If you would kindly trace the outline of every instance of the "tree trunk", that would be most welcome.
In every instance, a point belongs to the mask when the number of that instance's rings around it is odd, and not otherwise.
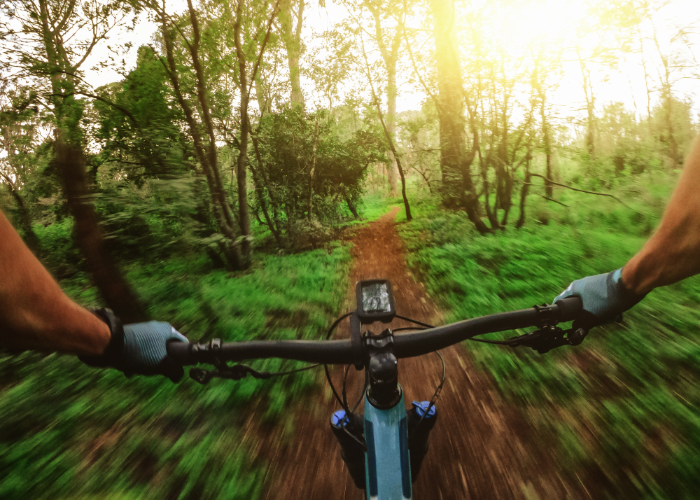
[[[388,109],[386,117],[387,127],[392,138],[395,139],[396,125],[396,102],[397,98],[396,75],[396,59],[387,63],[388,82],[387,83],[387,103]],[[391,195],[395,195],[397,190],[397,164],[394,158],[387,163],[387,174]]]
[[[247,180],[248,144],[250,128],[250,123],[248,113],[249,98],[247,72],[245,56],[241,44],[241,35],[240,30],[243,13],[243,1],[238,3],[236,15],[236,22],[234,26],[234,39],[239,69],[239,77],[241,94],[240,111],[241,128],[240,137],[240,151],[237,162],[237,179],[240,233],[242,238],[241,245],[241,252],[242,266],[247,269],[250,265],[252,248],[251,241],[251,231],[249,210],[247,196]]]
[[[509,188],[512,183],[510,179],[508,152],[508,135],[509,131],[508,124],[508,96],[506,92],[502,112],[502,119],[497,159],[497,198],[498,202],[496,206],[507,213],[509,209],[511,193]],[[502,86],[506,87],[505,79]],[[507,215],[505,215],[503,220],[507,220]]]
[[[75,222],[74,233],[76,242],[85,258],[89,269],[96,285],[106,303],[124,323],[142,322],[148,320],[148,315],[111,257],[107,248],[100,230],[97,215],[93,205],[89,200],[90,192],[88,188],[84,155],[79,147],[68,142],[63,131],[59,131],[55,146],[55,163],[62,179],[67,201]]]
[[[309,175],[308,205],[307,216],[308,221],[311,222],[312,218],[314,186],[313,187],[314,179],[314,174],[316,163],[316,156],[318,137],[318,117],[315,122],[313,149],[312,164]]]
[[[204,70],[199,57],[200,33],[198,20],[191,0],[187,0],[190,17],[193,33],[193,40],[187,46],[190,52],[193,66],[196,76],[196,84],[197,96],[200,107],[201,116],[203,124],[208,136],[208,144],[206,150],[206,154],[203,153],[214,181],[214,189],[217,196],[227,222],[231,226],[233,226],[233,221],[225,195],[225,190],[220,175],[218,164],[218,156],[216,142],[216,137],[207,97],[208,87]]]
[[[212,209],[219,231],[227,240],[225,247],[225,257],[230,270],[241,270],[242,260],[236,240],[232,217],[227,203],[223,195],[223,189],[215,176],[210,163],[210,155],[206,154],[200,130],[200,125],[197,121],[190,105],[183,95],[174,57],[173,36],[173,31],[168,28],[164,19],[162,29],[167,62],[166,71],[172,84],[175,95],[184,114],[192,138],[195,154],[205,175],[211,199]],[[193,58],[197,51],[197,47],[191,47]],[[214,148],[214,157],[216,160],[216,152]],[[213,166],[218,170],[218,164]]]
[[[545,190],[547,198],[553,198],[553,186],[549,180],[552,179],[552,160],[551,141],[549,131],[549,125],[547,120],[545,98],[542,94],[541,103],[541,114],[544,150],[546,158],[546,171]]]
[[[440,108],[439,121],[440,145],[441,151],[440,155],[442,175],[442,203],[449,208],[458,208],[462,202],[462,173],[460,167],[460,159],[464,145],[464,108],[462,102],[462,79],[456,49],[456,37],[452,30],[454,22],[454,0],[432,0],[437,71]]]
[[[391,135],[387,126],[385,118],[381,108],[381,104],[378,98],[374,87],[369,63],[363,45],[362,48],[367,72],[368,82],[370,85],[373,99],[377,109],[379,119],[389,146],[397,165],[402,185],[402,194],[407,221],[410,222],[412,218],[410,207],[406,192],[406,181],[403,169],[395,147],[393,138]]]
[[[357,220],[360,218],[355,205],[347,194],[344,194],[344,197],[349,209],[353,215],[353,217]]]
[[[643,38],[640,31],[637,31],[637,35],[639,39],[640,45],[640,51],[642,62],[642,66],[644,73],[645,87],[646,91],[647,103],[646,107],[647,109],[647,125],[648,137],[650,140],[653,136],[651,120],[652,89],[650,87],[650,77],[647,68],[646,58],[644,50],[644,45]]]
[[[291,87],[291,102],[293,106],[304,106],[304,96],[301,88],[299,63],[301,52],[301,31],[303,23],[304,0],[280,0],[280,7],[279,18],[282,35],[287,51],[287,57],[289,69],[289,75]],[[298,2],[297,22],[295,27],[294,22],[293,1]]]
[[[490,231],[478,215],[478,201],[474,193],[474,188],[471,176],[471,164],[466,157],[465,150],[464,114],[462,78],[457,48],[456,34],[454,30],[454,0],[432,0],[432,6],[439,94],[438,98],[441,160],[442,179],[441,194],[443,205],[449,208],[464,207],[470,220],[482,234]]]
[[[403,18],[399,18],[391,43],[388,46],[385,37],[385,31],[382,22],[383,15],[387,13],[382,11],[383,7],[371,1],[364,0],[364,6],[373,14],[375,25],[375,37],[383,59],[387,73],[387,104],[386,125],[393,140],[395,136],[396,124],[396,103],[397,95],[396,74],[397,70],[396,68],[403,36],[404,24]],[[390,194],[395,195],[397,186],[397,172],[398,166],[395,160],[390,160],[387,164],[387,176],[390,188]]]
[[[256,192],[256,195],[265,219],[265,223],[268,227],[273,235],[280,249],[286,248],[285,246],[278,229],[269,214],[266,201],[264,197],[264,192],[256,169],[251,165],[250,165]]]
[[[520,213],[518,221],[516,223],[516,228],[519,229],[524,225],[525,221],[525,211],[526,201],[528,194],[531,180],[530,171],[530,153],[528,153],[526,164],[525,179],[521,190],[520,205]]]
[[[251,242],[251,229],[248,202],[247,179],[248,150],[249,125],[246,118],[242,117],[242,121],[240,143],[240,152],[237,161],[237,183],[239,214],[239,226],[242,239],[240,246],[241,248],[241,263],[243,268],[247,269],[250,265],[252,247]],[[242,109],[241,114],[247,114],[247,110]],[[243,103],[240,108],[243,108]],[[245,106],[247,107],[247,101]]]
[[[265,88],[266,86],[265,81],[260,72],[256,78],[255,83],[256,96],[260,112],[261,117],[265,115],[268,111],[268,104],[267,99],[265,95]]]
[[[492,228],[495,229],[499,226],[496,215],[492,212],[489,199],[490,199],[488,176],[488,167],[491,160],[491,152],[485,160],[482,156],[480,148],[478,151],[480,159],[482,182],[484,201],[484,206],[487,218]],[[476,147],[479,147],[476,141]]]
[[[665,101],[666,112],[665,117],[668,154],[672,161],[674,167],[680,166],[681,161],[679,154],[673,123],[673,97],[671,80],[670,75],[671,71],[669,58],[663,52],[659,43],[656,32],[656,28],[654,28],[654,34],[653,38],[660,58],[664,68],[663,79],[661,83],[662,100]]]
[[[264,170],[256,138],[254,134],[251,135],[258,167],[255,169],[251,163],[250,166],[257,197],[267,224],[273,235],[280,249],[286,248],[280,232],[276,209],[272,218],[270,215],[264,195],[263,182],[264,176],[257,170]],[[266,187],[270,192],[270,186]]]
[[[580,52],[580,48],[577,45],[576,50],[579,61],[579,64],[582,76],[582,84],[586,101],[587,115],[586,142],[586,146],[590,159],[595,159],[595,144],[594,125],[595,117],[594,113],[595,105],[595,98],[593,94],[592,81],[591,83],[590,73]]]
[[[675,137],[675,133],[673,121],[673,96],[671,91],[670,82],[663,85],[665,86],[664,90],[666,105],[666,131],[669,155],[675,168],[678,167],[681,163],[680,155],[679,155],[677,142]]]
[[[252,140],[256,157],[256,161],[258,162],[259,170],[255,175],[259,174],[260,180],[264,187],[267,191],[270,198],[270,205],[271,203],[273,221],[276,228],[281,233],[279,218],[280,208],[280,203],[270,180],[266,173],[266,170],[261,158],[258,141],[259,143],[259,140],[254,133],[252,136]]]
[[[394,145],[393,139],[390,134],[381,110],[381,106],[373,89],[372,90],[379,116],[384,132],[394,158],[396,162],[400,177],[402,186],[402,194],[406,215],[407,221],[411,222],[412,218],[409,202],[407,198],[406,189],[406,182],[403,169]]]

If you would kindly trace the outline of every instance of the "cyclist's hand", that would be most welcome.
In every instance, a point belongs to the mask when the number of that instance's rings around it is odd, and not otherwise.
[[[582,299],[584,314],[579,323],[588,328],[612,321],[643,299],[645,295],[638,295],[627,288],[622,279],[622,268],[609,273],[586,277],[572,282],[567,289],[555,298],[553,302],[571,296],[578,296]]]
[[[167,356],[166,344],[170,341],[188,342],[187,338],[174,329],[169,323],[163,322],[149,321],[151,322],[124,325],[124,348],[123,357],[124,365],[122,369],[127,376],[132,374],[147,375],[156,375],[161,374],[166,376],[174,382],[178,382],[184,373],[183,368]]]
[[[135,375],[163,375],[169,378],[174,382],[178,382],[184,374],[183,368],[167,356],[166,344],[171,341],[188,342],[187,338],[175,330],[169,323],[152,321],[143,323],[130,324],[122,326],[112,312],[102,313],[103,309],[96,314],[104,319],[108,319],[108,323],[112,332],[112,338],[105,352],[100,356],[81,356],[81,360],[90,366],[107,367],[117,368],[128,376]],[[109,314],[110,318],[103,318],[104,314]]]

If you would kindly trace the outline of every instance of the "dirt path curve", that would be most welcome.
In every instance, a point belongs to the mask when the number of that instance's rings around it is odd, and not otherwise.
[[[438,403],[439,420],[431,436],[430,449],[414,487],[414,496],[417,500],[458,499],[578,499],[590,498],[576,486],[567,485],[559,476],[559,469],[546,451],[547,443],[526,441],[533,434],[527,424],[499,400],[488,380],[473,368],[464,347],[457,345],[443,351],[447,367],[447,381]],[[337,444],[330,431],[329,418],[338,405],[319,394],[308,413],[298,415],[294,438],[286,445],[277,444],[265,454],[270,463],[262,498],[266,500],[362,500],[364,496],[352,483],[340,457]],[[405,249],[393,222],[399,208],[394,208],[390,213],[356,232],[352,238],[354,262],[348,294],[348,309],[354,308],[354,284],[361,279],[386,278],[392,281],[397,310],[400,314],[426,322],[441,323],[440,314],[422,286],[414,281],[409,273],[404,257]],[[399,376],[407,401],[430,399],[442,370],[437,356],[431,355],[399,361]],[[348,394],[359,394],[360,373],[351,375],[353,389]],[[398,319],[391,327],[406,326]],[[347,329],[339,332],[339,336],[349,336]]]

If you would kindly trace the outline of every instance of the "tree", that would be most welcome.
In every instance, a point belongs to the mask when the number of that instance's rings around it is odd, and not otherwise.
[[[263,212],[262,224],[268,227],[282,248],[299,245],[300,230],[307,225],[312,210],[314,221],[330,222],[339,219],[340,205],[345,203],[350,211],[357,217],[356,205],[362,189],[362,183],[370,165],[385,159],[382,152],[386,146],[380,132],[369,122],[346,138],[341,137],[341,131],[324,109],[311,115],[299,107],[288,107],[277,113],[270,113],[261,118],[254,143],[255,161],[251,163],[256,197],[254,208]]]
[[[594,2],[587,7],[588,15],[579,21],[574,29],[574,37],[572,49],[579,67],[581,75],[581,86],[585,99],[586,123],[585,148],[590,161],[596,158],[596,93],[594,88],[592,68],[597,69],[597,73],[601,74],[607,69],[614,69],[618,60],[613,48],[621,45],[623,51],[628,49],[624,39],[614,37],[620,32],[610,25],[608,4],[603,2]],[[617,5],[614,9],[618,9]]]
[[[412,218],[409,202],[406,191],[406,181],[405,174],[398,155],[394,137],[391,132],[384,114],[382,110],[381,105],[374,86],[372,72],[364,46],[364,42],[361,40],[363,56],[365,64],[365,69],[368,83],[369,83],[372,96],[372,102],[376,108],[378,117],[385,135],[386,140],[399,172],[402,188],[402,195],[407,221],[411,222]]]
[[[143,46],[138,49],[137,67],[125,76],[123,81],[97,89],[94,102],[98,115],[94,136],[101,146],[99,154],[93,161],[98,165],[109,164],[128,169],[130,179],[137,180],[142,176],[154,178],[172,177],[196,170],[188,158],[194,155],[189,139],[177,124],[185,119],[168,86],[168,76],[158,58],[150,47]]]
[[[396,111],[398,90],[397,85],[397,64],[399,60],[401,49],[405,34],[405,23],[406,9],[397,2],[383,2],[375,0],[363,0],[362,6],[371,13],[374,24],[374,39],[379,49],[387,76],[386,90],[387,112],[385,116],[388,132],[395,141],[397,120]],[[394,159],[387,167],[387,171],[390,189],[392,194],[396,192],[397,184],[396,174],[397,170],[397,163]],[[390,21],[394,24],[393,28],[386,27]]]
[[[454,26],[455,19],[454,0],[431,0],[435,45],[438,86],[439,94],[437,98],[440,129],[440,138],[442,181],[441,194],[444,205],[449,208],[464,207],[470,220],[481,233],[488,233],[488,228],[479,217],[478,202],[471,174],[472,155],[470,160],[466,155],[465,144],[464,92],[456,33]]]
[[[36,94],[25,87],[5,92],[0,110],[0,147],[7,155],[0,160],[0,179],[4,180],[8,192],[15,202],[18,215],[19,226],[23,234],[25,243],[36,254],[40,253],[40,245],[38,237],[34,231],[31,211],[28,203],[31,199],[27,188],[37,162],[35,157],[37,148],[42,141],[40,137],[41,120],[38,107],[34,103]]]
[[[54,137],[54,161],[64,185],[64,191],[75,220],[75,239],[83,254],[97,286],[108,305],[126,322],[140,321],[147,317],[145,310],[119,270],[117,265],[107,250],[94,206],[90,200],[91,189],[85,166],[84,136],[81,124],[85,103],[77,98],[85,90],[81,75],[82,67],[98,43],[106,38],[113,27],[126,19],[130,13],[129,8],[117,3],[102,3],[95,0],[68,2],[57,0],[13,0],[5,4],[11,7],[11,16],[1,27],[6,57],[4,67],[13,69],[16,81],[30,81],[37,86],[38,101],[53,113]]]
[[[606,12],[612,23],[625,30],[632,36],[638,38],[638,44],[644,72],[647,91],[647,119],[651,134],[652,94],[657,89],[665,114],[664,126],[659,138],[672,165],[679,167],[683,159],[675,124],[675,114],[674,104],[678,102],[677,87],[678,82],[690,74],[697,66],[692,49],[692,35],[697,26],[697,22],[671,18],[667,13],[670,0],[630,0],[617,12]],[[656,79],[649,68],[653,53],[656,57]],[[642,32],[647,32],[650,36],[643,36]]]
[[[221,246],[230,269],[246,269],[250,264],[252,246],[250,220],[247,197],[247,172],[250,125],[248,106],[251,92],[277,10],[275,5],[270,15],[267,4],[252,4],[251,8],[260,7],[252,19],[248,11],[244,12],[244,2],[238,2],[234,13],[227,2],[203,3],[204,22],[200,23],[201,14],[196,11],[192,2],[188,0],[188,15],[186,19],[173,19],[155,2],[147,2],[143,4],[157,15],[161,25],[167,63],[163,62],[178,102],[185,116],[197,159],[206,178],[211,197],[212,207],[218,227],[224,239]],[[219,137],[211,104],[217,88],[231,89],[225,85],[232,71],[236,73],[235,78],[239,93],[239,135],[236,139],[239,151],[236,170],[238,201],[238,217],[235,221],[220,172],[217,141]],[[245,40],[241,39],[244,27],[266,18],[266,30],[257,30]],[[251,54],[246,52],[251,46],[255,49],[260,44],[259,53],[250,64]],[[229,106],[233,106],[233,96],[225,91],[223,99]],[[186,61],[185,67],[176,63]],[[188,94],[196,97],[190,101]],[[183,27],[190,31],[189,35]]]

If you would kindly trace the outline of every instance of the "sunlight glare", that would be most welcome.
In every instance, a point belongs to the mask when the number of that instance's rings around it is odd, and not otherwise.
[[[576,24],[586,15],[585,6],[580,2],[570,2],[558,0],[530,0],[530,1],[514,3],[501,11],[500,19],[496,22],[494,27],[497,32],[492,34],[498,39],[502,40],[506,50],[512,54],[530,48],[536,44],[547,44],[565,40],[571,36]]]

